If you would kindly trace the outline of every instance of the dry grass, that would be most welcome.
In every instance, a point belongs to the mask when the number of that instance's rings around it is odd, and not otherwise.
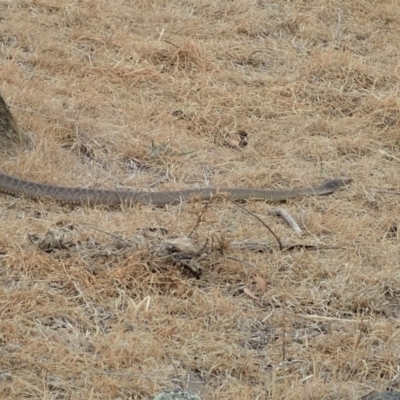
[[[399,86],[400,10],[399,1],[306,1],[122,0],[17,0],[0,2],[0,91],[25,131],[31,132],[35,148],[17,158],[2,160],[2,170],[42,182],[85,186],[164,189],[208,185],[270,187],[296,187],[344,174],[355,179],[353,186],[328,197],[287,202],[285,206],[300,223],[305,233],[301,238],[268,212],[270,205],[252,201],[245,206],[262,217],[285,242],[318,245],[320,250],[278,251],[272,237],[259,222],[227,201],[215,201],[207,208],[195,203],[163,208],[145,207],[117,210],[75,208],[2,196],[0,238],[1,250],[0,397],[11,399],[147,399],[164,389],[176,387],[194,376],[202,378],[202,399],[355,399],[371,391],[399,387],[400,326],[399,193],[389,193],[400,186]],[[160,260],[139,233],[142,228],[165,228],[165,239],[188,234],[194,226],[193,240],[201,244],[212,239],[216,245],[198,280],[169,261]],[[44,236],[49,229],[64,231],[65,249],[43,252],[33,239]],[[271,242],[276,250],[264,253],[230,249],[227,243],[246,240]],[[240,129],[248,133],[248,147],[237,149],[228,147]],[[125,240],[136,245],[117,251],[114,236]],[[255,294],[256,300],[242,291],[245,286]],[[253,281],[266,282],[264,293]]]

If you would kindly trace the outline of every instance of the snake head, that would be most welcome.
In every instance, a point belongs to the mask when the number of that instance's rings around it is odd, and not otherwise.
[[[327,188],[329,188],[332,192],[344,186],[353,182],[353,179],[348,177],[337,177],[339,178],[334,178],[326,181],[323,185]]]

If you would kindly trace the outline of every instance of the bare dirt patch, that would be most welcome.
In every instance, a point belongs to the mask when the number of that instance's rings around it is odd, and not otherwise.
[[[222,186],[285,188],[312,185],[336,176],[351,176],[355,183],[331,196],[293,200],[283,205],[301,226],[301,237],[269,212],[271,204],[250,201],[244,206],[262,218],[286,245],[300,244],[290,250],[280,251],[274,238],[258,220],[227,200],[162,207],[141,206],[113,210],[67,206],[2,195],[0,236],[1,326],[0,333],[0,392],[2,398],[149,399],[161,390],[182,387],[200,393],[203,399],[356,399],[374,390],[398,389],[400,338],[399,322],[400,292],[399,254],[400,176],[399,98],[400,4],[396,1],[228,1],[114,1],[19,0],[0,2],[0,90],[22,128],[31,135],[33,149],[1,162],[2,170],[31,180],[74,186],[165,190],[209,185]],[[191,242],[178,242],[190,256],[184,259],[170,243],[189,235]],[[54,232],[55,242],[42,244],[47,232]],[[200,269],[196,274],[185,263]]]

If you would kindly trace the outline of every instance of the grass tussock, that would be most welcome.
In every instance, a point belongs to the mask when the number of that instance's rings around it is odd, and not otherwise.
[[[66,206],[2,195],[0,238],[1,317],[0,322],[0,398],[149,399],[161,390],[180,386],[201,394],[203,399],[356,399],[374,390],[399,389],[399,213],[400,160],[399,117],[399,51],[400,5],[395,1],[241,1],[68,1],[17,0],[12,2],[0,1],[0,92],[34,145],[18,157],[1,159],[2,170],[25,178],[48,183],[92,187],[162,190],[204,186],[299,187],[341,175],[353,177],[355,184],[331,196],[288,201],[284,206],[304,231],[300,237],[277,218],[269,215],[270,204],[251,201],[244,206],[265,220],[285,245],[302,244],[291,251],[279,251],[275,239],[251,214],[223,199],[204,205],[195,202],[162,208],[139,206],[114,210]],[[180,253],[190,254],[189,261],[177,258]]]

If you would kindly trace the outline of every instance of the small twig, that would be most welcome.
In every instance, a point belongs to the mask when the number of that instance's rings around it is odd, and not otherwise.
[[[336,35],[337,46],[340,47],[341,39],[341,23],[342,15],[342,11],[339,7],[338,12],[338,19]]]
[[[159,41],[160,41],[165,32],[165,28],[163,28],[160,33],[158,40]]]
[[[300,317],[317,321],[325,321],[353,323],[357,323],[361,322],[359,320],[351,319],[346,319],[331,317],[322,316],[313,314],[299,314],[298,317]]]
[[[127,244],[130,244],[129,241],[128,241],[124,239],[119,236],[113,234],[109,232],[103,230],[92,225],[86,224],[81,224],[84,226],[88,228],[90,228],[97,231],[109,236],[110,236],[119,241],[124,242]]]
[[[382,155],[395,160],[400,162],[400,159],[397,157],[385,151],[386,150],[381,149],[380,151],[379,149],[379,153]]]
[[[230,259],[236,261],[240,263],[249,265],[250,267],[255,269],[257,266],[255,264],[251,263],[251,262],[236,258],[231,256],[227,256],[227,259]]]
[[[247,213],[251,215],[260,222],[263,226],[267,228],[267,229],[274,237],[278,243],[279,249],[281,251],[283,250],[283,246],[282,243],[279,238],[267,224],[259,217],[256,214],[242,206],[238,203],[227,196],[222,195],[218,195],[230,201],[235,205],[243,210]]]
[[[165,42],[177,48],[178,50],[179,48],[180,47],[176,45],[168,40],[164,39],[164,43]]]
[[[294,244],[282,249],[285,251],[289,251],[301,249],[310,250],[327,250],[338,249],[341,247],[335,246],[322,246],[322,247],[318,245],[300,244]]]
[[[229,247],[232,248],[240,250],[244,250],[244,249],[248,250],[259,251],[263,252],[270,251],[272,250],[272,246],[269,244],[271,243],[253,241],[251,240],[247,240],[243,241],[234,241],[229,244]]]
[[[391,194],[400,195],[400,192],[392,191],[388,190],[390,191],[374,191],[374,193],[387,194]]]
[[[288,318],[284,317],[284,324],[282,336],[282,361],[285,362],[286,358],[286,333],[287,323],[287,319]],[[284,314],[285,316],[285,312],[284,310]]]
[[[197,219],[190,231],[187,235],[188,237],[192,237],[191,236],[195,230],[199,226],[202,221],[202,218],[204,214],[207,210],[209,203],[207,202],[199,214],[198,213]]]
[[[292,216],[285,210],[282,208],[277,207],[279,208],[270,209],[270,213],[277,216],[281,216],[284,220],[298,235],[299,235],[303,234],[299,226]]]

